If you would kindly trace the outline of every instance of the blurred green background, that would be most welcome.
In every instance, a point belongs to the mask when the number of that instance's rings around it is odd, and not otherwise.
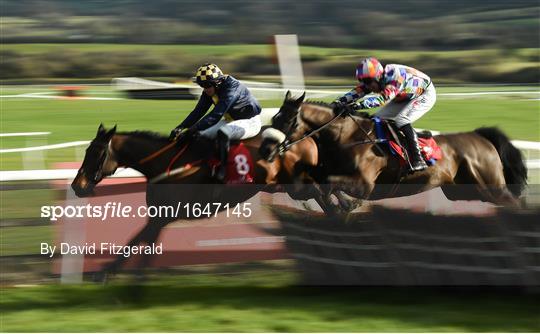
[[[540,35],[538,27],[539,7],[535,0],[503,1],[413,1],[396,2],[389,0],[356,1],[352,0],[291,2],[282,0],[268,2],[239,0],[226,1],[118,0],[113,2],[97,0],[84,1],[64,0],[19,1],[2,0],[2,42],[0,79],[18,80],[34,78],[108,78],[118,76],[132,76],[189,78],[198,64],[207,60],[219,63],[226,71],[243,76],[275,76],[279,74],[270,45],[274,34],[298,34],[304,69],[308,81],[320,78],[337,80],[352,79],[355,65],[362,57],[376,53],[383,61],[403,63],[420,68],[439,82],[539,82],[539,57]]]

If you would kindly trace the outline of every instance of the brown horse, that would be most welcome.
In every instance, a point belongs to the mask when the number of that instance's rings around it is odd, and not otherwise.
[[[314,140],[306,140],[273,162],[269,162],[259,157],[257,152],[262,140],[262,135],[243,141],[254,160],[253,184],[243,186],[239,185],[229,186],[217,183],[212,177],[212,167],[207,163],[213,156],[215,150],[214,143],[204,138],[198,138],[184,145],[169,142],[167,138],[155,133],[138,131],[132,132],[116,132],[116,126],[108,131],[100,124],[96,136],[87,149],[83,163],[71,186],[78,197],[91,196],[95,186],[105,177],[111,175],[121,166],[132,168],[140,172],[147,178],[146,201],[149,206],[175,205],[179,203],[197,203],[201,204],[218,202],[231,205],[245,201],[260,191],[274,192],[285,191],[294,199],[303,200],[313,198],[323,207],[330,204],[324,203],[322,192],[307,173],[308,169],[316,165],[318,159]],[[147,225],[129,242],[128,246],[135,246],[142,243],[151,244],[157,240],[161,230],[169,223],[178,219],[194,218],[189,212],[181,210],[176,217],[150,217]],[[105,269],[105,272],[115,272],[126,258],[121,255]],[[142,264],[146,264],[149,258],[144,256]]]
[[[320,159],[318,166],[319,183],[331,183],[352,196],[363,199],[377,199],[410,195],[440,186],[447,197],[452,200],[480,200],[502,205],[519,206],[518,199],[526,185],[527,171],[520,151],[512,145],[508,138],[498,128],[480,128],[470,132],[439,135],[434,138],[442,150],[443,158],[434,165],[421,172],[408,174],[396,157],[392,155],[386,147],[378,142],[375,134],[374,123],[367,114],[361,114],[336,117],[329,104],[318,102],[303,102],[304,96],[294,100],[288,93],[281,109],[274,117],[272,127],[282,132],[281,142],[265,143],[264,151],[271,152],[268,158],[275,152],[282,153],[300,143],[306,138],[314,138],[317,143]]]

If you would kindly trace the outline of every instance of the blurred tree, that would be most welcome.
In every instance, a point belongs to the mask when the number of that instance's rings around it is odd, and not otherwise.
[[[11,26],[16,23],[12,20],[4,20],[2,36],[4,43],[17,42],[46,42],[43,32],[49,30],[49,41],[71,42],[72,33],[60,34],[57,30],[76,31],[79,35],[92,36],[86,42],[155,43],[209,43],[208,39],[217,43],[264,43],[270,35],[281,33],[296,33],[311,45],[368,48],[380,47],[392,49],[444,49],[498,47],[540,47],[540,32],[538,20],[540,8],[537,0],[490,1],[474,0],[433,1],[413,0],[398,2],[390,0],[352,0],[291,2],[287,0],[265,1],[233,0],[229,1],[197,0],[176,1],[172,0],[118,0],[114,1],[92,0],[44,0],[36,1],[2,0],[2,17],[32,18],[41,22],[41,30],[26,29],[14,31]],[[194,27],[189,34],[177,33],[184,26]],[[77,17],[91,17],[95,24],[89,24],[87,20],[70,19]],[[112,17],[116,25],[110,25]]]

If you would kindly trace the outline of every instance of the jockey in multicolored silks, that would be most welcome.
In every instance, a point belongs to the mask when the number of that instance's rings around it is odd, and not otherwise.
[[[413,68],[404,65],[394,64],[388,64],[384,67],[376,58],[367,58],[360,63],[355,71],[359,84],[352,90],[333,102],[334,110],[339,111],[339,106],[349,105],[353,110],[381,107],[374,115],[386,119],[392,119],[406,137],[406,148],[411,161],[411,172],[420,171],[428,167],[421,155],[417,135],[411,125],[415,121],[421,117],[433,107],[436,101],[436,91],[431,79],[425,74]]]
[[[261,108],[257,100],[241,82],[229,75],[225,75],[216,64],[206,64],[198,68],[194,81],[203,88],[203,92],[195,108],[182,123],[171,131],[170,140],[175,139],[181,134],[191,135],[196,134],[213,139],[217,138],[219,146],[219,152],[221,164],[216,176],[218,180],[223,180],[225,176],[230,140],[240,140],[254,137],[260,132],[262,124],[260,116]],[[211,112],[207,113],[212,104],[216,105]]]

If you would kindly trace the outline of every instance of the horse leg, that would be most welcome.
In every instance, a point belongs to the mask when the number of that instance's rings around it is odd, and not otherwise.
[[[149,228],[146,233],[142,236],[141,243],[142,243],[148,246],[151,246],[157,242],[162,229],[172,220],[163,218],[159,220],[155,220],[155,218],[150,218],[149,224],[153,228]],[[141,282],[145,280],[144,269],[148,267],[153,256],[153,254],[141,254],[140,259],[136,266],[136,273],[137,283]]]
[[[347,196],[341,189],[337,188],[332,184],[324,184],[326,185],[321,185],[322,189],[322,193],[321,200],[326,209],[322,209],[329,215],[341,215],[349,213],[361,205],[362,201],[358,199],[352,199]],[[337,198],[337,204],[335,204],[332,198],[332,194]]]
[[[335,215],[339,213],[339,209],[332,202],[331,198],[325,194],[321,194],[321,195],[314,198],[317,203],[321,208],[326,215],[330,215],[331,216]]]
[[[332,201],[330,195],[331,191],[328,185],[324,185],[313,182],[311,183],[295,182],[295,183],[286,187],[286,191],[292,199],[306,201],[304,200],[314,199],[316,202],[326,214],[331,215],[336,214],[337,210],[336,205]]]
[[[507,189],[506,185],[478,185],[477,187],[481,195],[481,200],[493,203],[497,205],[518,208],[521,206],[519,200],[514,197],[511,192]]]
[[[95,275],[94,280],[97,281],[106,281],[108,275],[115,274],[124,262],[130,258],[125,257],[122,255],[118,255],[112,262],[108,264],[99,272]],[[147,234],[153,229],[152,224],[149,220],[146,225],[131,239],[127,245],[129,247],[140,245],[141,241],[145,239]]]
[[[506,185],[502,171],[498,172],[494,172],[491,166],[489,171],[484,171],[467,161],[460,167],[454,181],[458,186],[448,187],[442,187],[444,194],[450,199],[479,200],[493,203],[493,204],[518,208],[520,204],[519,200],[512,195]],[[463,192],[462,186],[473,185],[473,189],[466,189]]]
[[[362,200],[348,197],[341,189],[332,189],[326,191],[320,196],[319,196],[317,201],[325,213],[333,215],[338,214],[345,214],[350,212],[362,205]],[[336,196],[337,202],[336,204],[332,198],[332,195]]]
[[[330,176],[329,180],[335,187],[335,188],[343,191],[349,195],[356,198],[361,199],[367,199],[375,187],[375,183],[361,176],[348,176],[340,175],[338,176]]]
[[[316,202],[321,208],[325,214],[330,215],[334,215],[339,213],[339,208],[332,202],[331,195],[331,189],[328,185],[324,185],[315,183],[309,184],[313,191],[309,197],[309,198],[313,198]]]
[[[361,199],[354,198],[350,198],[350,196],[347,196],[343,191],[339,190],[335,190],[333,193],[336,197],[338,199],[339,205],[344,211],[349,212],[350,212],[361,206],[362,206],[363,200]]]

